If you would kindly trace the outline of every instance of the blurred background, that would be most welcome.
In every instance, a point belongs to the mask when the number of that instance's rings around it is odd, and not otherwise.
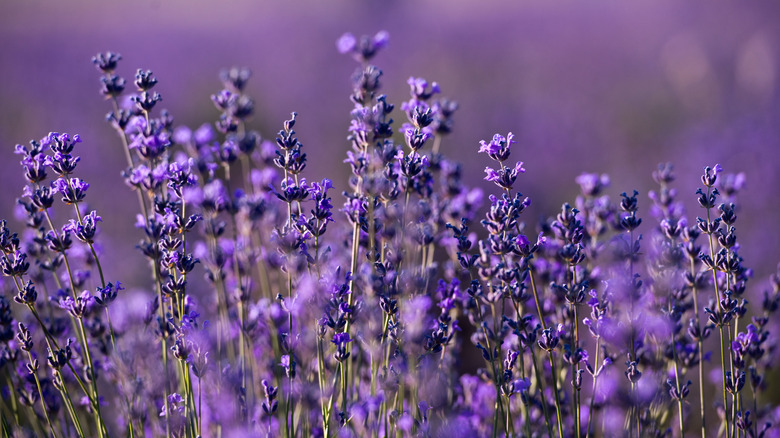
[[[747,178],[737,228],[747,265],[756,269],[752,295],[761,292],[780,258],[780,44],[780,2],[743,4],[658,1],[646,4],[606,1],[596,3],[528,1],[282,1],[239,0],[224,2],[181,0],[137,0],[132,2],[27,0],[0,2],[0,217],[10,218],[24,182],[13,147],[53,131],[79,133],[84,141],[77,152],[83,158],[76,174],[93,184],[87,199],[103,218],[101,238],[108,264],[129,277],[146,267],[143,258],[132,249],[139,235],[133,228],[136,200],[119,175],[125,164],[118,139],[103,119],[110,106],[99,94],[99,74],[89,59],[99,51],[113,50],[124,56],[117,73],[131,80],[136,68],[152,69],[160,81],[156,89],[178,124],[195,128],[219,117],[208,96],[219,90],[218,71],[229,66],[248,66],[254,73],[247,90],[257,101],[252,127],[271,139],[292,110],[300,113],[296,129],[309,157],[309,178],[331,177],[340,191],[346,187],[345,140],[351,106],[348,97],[355,61],[336,52],[336,39],[346,31],[360,35],[389,30],[390,46],[373,60],[384,72],[384,91],[397,106],[408,97],[407,77],[418,76],[439,82],[443,94],[460,102],[453,135],[446,138],[441,150],[462,160],[469,182],[493,190],[482,181],[488,157],[476,155],[479,140],[512,130],[519,138],[512,158],[524,161],[527,170],[516,186],[534,202],[525,219],[533,224],[540,216],[555,214],[563,201],[573,202],[579,190],[573,179],[582,172],[608,173],[612,177],[611,196],[635,189],[641,191],[640,211],[650,224],[648,190],[655,189],[651,174],[659,162],[672,162],[677,170],[679,197],[687,202],[689,219],[700,213],[694,194],[703,166],[719,163],[730,173],[745,172]],[[397,128],[404,118],[399,112],[395,117]]]

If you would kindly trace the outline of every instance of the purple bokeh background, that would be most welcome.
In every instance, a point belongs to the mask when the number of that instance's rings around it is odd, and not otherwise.
[[[650,175],[660,161],[671,161],[677,169],[679,194],[689,207],[689,217],[699,214],[694,195],[703,166],[719,163],[729,172],[747,172],[747,187],[742,196],[738,231],[747,265],[756,268],[755,295],[780,259],[780,190],[780,44],[780,2],[711,5],[665,1],[642,5],[613,1],[585,4],[580,2],[366,1],[138,1],[132,2],[76,1],[72,2],[10,1],[0,3],[0,183],[0,217],[10,218],[23,183],[13,146],[55,131],[82,134],[78,175],[93,184],[87,200],[103,217],[101,238],[108,266],[124,283],[145,268],[145,260],[131,248],[140,235],[133,228],[136,200],[119,175],[125,164],[118,139],[103,119],[110,105],[99,96],[98,74],[89,60],[98,51],[113,50],[124,55],[118,72],[129,80],[137,67],[153,70],[160,82],[157,88],[178,124],[196,127],[219,116],[208,97],[220,88],[217,73],[233,64],[250,67],[255,72],[247,90],[256,100],[256,113],[250,125],[271,138],[292,110],[300,114],[296,128],[309,156],[311,178],[333,177],[339,190],[345,188],[348,169],[342,162],[347,146],[345,139],[351,105],[347,98],[354,61],[336,53],[335,41],[343,32],[372,33],[383,29],[390,32],[390,46],[374,60],[384,72],[384,91],[397,106],[408,97],[407,78],[413,75],[440,82],[443,94],[460,102],[453,135],[445,139],[442,150],[462,160],[470,182],[481,185],[487,159],[476,154],[479,140],[510,131],[518,135],[517,156],[528,170],[517,185],[534,203],[525,220],[555,213],[563,201],[573,202],[578,190],[573,178],[584,171],[611,174],[611,196],[637,188],[641,194],[640,212],[650,223],[647,191],[655,188]]]

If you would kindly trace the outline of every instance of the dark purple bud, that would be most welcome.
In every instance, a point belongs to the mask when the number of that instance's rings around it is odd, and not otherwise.
[[[135,78],[134,82],[140,92],[145,92],[152,88],[157,84],[157,80],[153,74],[151,70],[143,71],[142,69],[138,69]]]
[[[19,330],[16,337],[20,344],[21,349],[28,352],[32,350],[34,344],[32,339],[32,335],[26,325],[20,322],[18,324]]]
[[[37,297],[37,293],[34,286],[32,282],[28,280],[27,282],[16,295],[13,300],[18,303],[28,305],[32,305],[36,303]]]
[[[106,74],[110,73],[114,71],[118,63],[122,58],[120,54],[108,51],[104,53],[99,53],[92,58],[92,61],[99,70]]]
[[[696,192],[697,196],[698,194],[697,200],[700,205],[704,208],[709,209],[714,208],[716,204],[717,197],[719,194],[718,190],[714,188],[708,193],[705,193],[702,189],[698,188]]]
[[[559,339],[558,331],[562,330],[562,324],[559,324],[558,329],[550,327],[542,331],[542,335],[539,337],[538,344],[541,348],[549,352],[553,350],[558,345]]]
[[[244,88],[251,76],[251,70],[245,67],[233,67],[228,70],[224,70],[220,72],[219,77],[225,87],[230,88],[237,92],[241,92]]]
[[[715,185],[717,178],[718,173],[722,172],[723,168],[718,164],[716,164],[713,169],[708,166],[704,168],[704,173],[701,178],[702,183],[707,187],[711,187]]]
[[[26,260],[27,254],[17,251],[13,254],[13,259],[9,256],[5,256],[0,259],[0,267],[2,267],[3,276],[15,276],[20,277],[27,273],[30,265]]]
[[[738,375],[736,374],[732,375],[731,371],[726,371],[724,376],[725,378],[725,386],[727,391],[732,394],[736,394],[740,392],[744,386],[746,379],[746,375],[744,371],[740,371]]]
[[[638,369],[637,365],[638,365],[636,361],[630,361],[630,360],[626,362],[627,369],[624,373],[630,382],[635,384],[642,378],[642,373]]]
[[[59,371],[69,363],[72,357],[72,352],[71,348],[72,340],[68,338],[67,345],[63,348],[57,349],[56,351],[48,350],[49,352],[47,359],[49,366],[55,370],[55,371]]]
[[[624,192],[619,195],[623,198],[620,203],[620,208],[625,212],[629,213],[637,211],[638,205],[637,195],[639,194],[638,191],[634,190],[633,195],[629,196]]]
[[[162,98],[160,94],[156,92],[152,94],[147,91],[142,91],[139,96],[131,96],[131,101],[136,104],[136,106],[140,111],[148,112],[152,110],[156,104],[158,102],[162,100]]]

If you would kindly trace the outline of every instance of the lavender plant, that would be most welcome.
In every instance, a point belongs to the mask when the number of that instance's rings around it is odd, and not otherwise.
[[[455,132],[453,117],[459,104],[441,97],[440,84],[410,77],[410,98],[397,110],[382,90],[382,71],[371,62],[388,43],[388,34],[358,37],[345,33],[336,46],[360,64],[353,76],[345,163],[350,171],[341,209],[335,212],[333,194],[340,179],[314,178],[307,166],[307,155],[293,128],[306,129],[306,114],[293,113],[268,140],[251,128],[255,103],[246,91],[250,70],[235,67],[219,74],[223,88],[212,95],[216,119],[195,129],[178,125],[161,104],[157,78],[151,71],[138,69],[130,92],[117,70],[121,57],[111,51],[93,57],[110,110],[106,118],[126,159],[125,184],[138,197],[137,248],[113,249],[148,261],[147,277],[117,279],[101,265],[100,224],[113,218],[88,207],[88,183],[77,176],[80,136],[53,132],[27,146],[17,145],[26,185],[18,202],[24,214],[23,232],[0,221],[4,296],[0,298],[2,436],[159,436],[174,437],[231,436],[559,436],[681,436],[772,437],[779,412],[766,395],[775,352],[772,319],[780,304],[780,270],[758,306],[745,298],[757,296],[736,235],[737,197],[745,175],[723,175],[721,166],[705,167],[696,196],[703,213],[690,222],[675,188],[672,164],[661,164],[652,176],[661,189],[648,195],[653,204],[647,211],[637,190],[611,199],[609,176],[584,173],[575,179],[582,193],[553,217],[528,225],[521,217],[532,201],[520,193],[525,170],[513,133],[494,135],[474,148],[490,160],[483,179],[495,185],[482,209],[483,191],[466,185],[461,165],[442,154]],[[132,293],[148,302],[145,313],[112,322]],[[396,128],[394,113],[406,120]],[[712,403],[713,384],[720,396]]]

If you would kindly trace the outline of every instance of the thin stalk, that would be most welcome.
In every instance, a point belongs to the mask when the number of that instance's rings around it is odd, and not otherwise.
[[[10,374],[7,374],[6,377],[8,385],[9,390],[11,394],[11,405],[12,413],[14,417],[16,424],[20,424],[19,414],[18,410],[16,390],[15,391],[15,386],[12,381]]]
[[[44,333],[46,341],[50,351],[54,351],[54,348],[60,349],[57,342],[48,330],[39,315],[33,304],[27,304],[27,306],[41,327]],[[72,372],[76,380],[94,408],[97,404],[97,400],[86,388],[72,364],[69,361],[67,365]],[[101,437],[106,425],[102,424],[102,417],[98,415],[98,432]],[[19,282],[23,282],[23,278],[14,276],[13,279],[18,291],[22,290]],[[2,254],[4,258],[7,258],[7,254],[3,252]],[[65,386],[63,381],[63,387]]]
[[[167,341],[167,333],[161,333],[161,353],[163,365],[163,369],[165,384],[163,399],[164,407],[166,412],[170,412],[170,407],[168,401],[168,396],[171,392],[170,383],[168,372]],[[157,291],[159,304],[159,314],[161,330],[164,330],[165,325],[164,304],[162,293],[161,280],[160,272],[159,271],[158,256],[153,260],[154,268],[155,283]],[[166,433],[166,437],[170,438],[170,424],[169,417],[167,414],[165,419]]]
[[[83,320],[78,317],[78,325],[84,344],[88,346],[84,351],[85,356],[91,377],[90,379],[95,401],[93,407],[95,411],[98,424],[98,428],[99,436],[104,437],[105,427],[100,408],[100,399],[98,394],[96,378],[90,351],[88,345],[86,334],[84,327]]]
[[[703,352],[703,341],[700,336],[697,340],[699,355],[698,367],[699,385],[700,411],[701,421],[701,438],[706,438],[706,431],[705,410],[703,386],[703,362],[702,358]],[[690,261],[692,279],[694,277],[694,283],[692,289],[694,304],[695,320],[697,331],[700,330],[700,323],[698,299],[698,290],[695,281],[695,261],[692,257]]]
[[[54,438],[57,438],[57,435],[53,426],[50,418],[48,414],[48,410],[45,404],[44,396],[41,387],[40,382],[37,376],[37,373],[33,372],[34,379],[37,387],[40,398],[41,406],[48,424],[50,431]],[[29,357],[30,364],[33,364],[33,359],[31,353],[27,350],[28,359]]]
[[[574,385],[579,369],[579,362],[577,362],[572,365],[572,376],[574,407],[574,411],[573,411],[575,423],[576,436],[581,437],[580,412],[580,388]],[[573,352],[576,354],[579,342],[578,327],[578,318],[577,305],[573,302],[572,305],[574,316],[574,320],[572,323],[572,329],[574,336],[574,345]],[[572,288],[574,284],[574,277],[572,280]]]
[[[79,437],[85,437],[80,421],[76,413],[71,400],[67,387],[62,379],[60,374],[61,389],[60,389],[67,408],[74,424],[77,430]]]
[[[724,419],[726,423],[726,430],[727,438],[730,438],[730,433],[728,423],[728,405],[727,400],[725,357],[723,325],[719,325],[721,361],[722,367],[722,387],[724,407],[725,414]],[[711,269],[713,276],[713,281],[715,292],[715,296],[719,312],[722,314],[723,311],[720,300],[720,293],[718,285],[717,274],[715,267]],[[713,263],[715,259],[714,250],[714,244],[712,236],[712,233],[708,233],[709,248],[710,256]],[[706,208],[708,225],[710,222],[710,208]],[[711,190],[709,187],[707,196],[709,197]]]
[[[725,413],[724,420],[726,423],[726,430],[727,438],[730,438],[730,433],[728,421],[729,412],[728,408],[726,386],[726,378],[724,373],[723,380],[723,395],[724,409]],[[723,350],[723,344],[724,340],[723,335],[723,329],[721,325],[720,330],[720,338],[721,350]],[[721,353],[721,364],[722,368],[725,374],[725,355]]]
[[[752,388],[753,411],[757,414],[757,396],[758,388]],[[758,421],[754,421],[754,436],[758,436]]]
[[[544,319],[542,310],[538,296],[533,270],[534,269],[529,269],[529,278],[531,283],[532,291],[537,310],[539,319],[543,330],[547,329]]]
[[[530,410],[528,404],[524,403],[525,409],[525,415],[526,421],[525,419],[526,433],[529,438],[530,437],[532,436],[530,426]],[[549,422],[548,424],[548,429],[549,427]],[[549,428],[548,431],[549,433]]]
[[[600,336],[596,337],[595,358],[594,362],[595,370],[593,382],[591,399],[589,405],[589,411],[587,427],[586,438],[589,438],[591,433],[591,427],[593,415],[594,403],[596,396],[596,392],[598,376],[599,365],[600,341]]]
[[[11,437],[10,432],[11,429],[6,417],[5,410],[3,410],[2,417],[2,434],[3,438],[9,438]]]
[[[532,356],[532,363],[534,372],[537,378],[537,382],[539,386],[539,391],[542,403],[543,414],[545,418],[545,421],[548,434],[548,438],[552,438],[551,424],[547,407],[546,398],[544,394],[543,377],[538,370],[535,352],[533,348],[533,344],[528,346]],[[513,303],[518,319],[521,318],[520,304],[515,301],[513,296]],[[526,418],[529,419],[528,414],[526,414]],[[526,404],[526,410],[528,410],[528,406]],[[527,336],[527,331],[524,332]],[[530,432],[528,434],[530,438]]]
[[[337,369],[333,376],[333,378],[330,387],[334,388],[330,396],[327,408],[327,414],[328,416],[326,424],[329,430],[330,427],[330,413],[332,412],[336,397],[338,397],[338,392],[335,388],[339,378],[344,374],[343,370],[343,366],[342,362],[338,362]]]
[[[559,434],[559,438],[563,438],[563,433],[562,420],[560,408],[560,398],[558,393],[557,380],[557,375],[555,366],[555,362],[553,356],[552,351],[548,351],[549,361],[551,368],[552,379],[553,383],[553,387],[555,398],[556,408],[557,422]]]
[[[550,421],[550,417],[546,400],[546,397],[544,393],[544,383],[543,385],[544,376],[540,373],[538,368],[537,363],[535,352],[532,344],[529,348],[532,355],[532,361],[534,372],[537,377],[537,382],[539,386],[539,393],[541,398],[543,413],[545,417],[545,421],[548,434],[548,438],[552,438],[552,425]]]
[[[509,397],[506,397],[507,405],[507,415],[505,416],[505,420],[504,429],[506,430],[510,430],[510,420],[511,416],[508,414],[510,410],[509,405],[509,401],[510,401]],[[505,436],[510,437],[513,435],[508,434]]]
[[[317,359],[318,363],[317,372],[318,381],[320,392],[320,404],[322,416],[324,436],[329,438],[329,425],[328,414],[326,406],[324,403],[324,396],[325,378],[324,374],[325,366],[323,357],[324,357],[323,347],[321,338],[317,335]]]
[[[89,347],[84,329],[82,320],[78,318],[78,330],[80,333],[80,342],[87,361],[87,366],[91,375],[92,392],[87,394],[92,401],[98,425],[98,437],[104,437],[105,426],[99,406],[99,397],[97,389],[95,374],[91,358]],[[70,282],[72,298],[76,299],[76,289],[72,271],[69,262],[66,252],[63,250],[59,252],[62,254]],[[59,234],[50,217],[48,209],[44,209],[44,214],[51,229],[58,241],[59,239]],[[70,187],[70,179],[66,180]],[[78,209],[76,205],[77,213]]]
[[[289,414],[290,428],[289,426],[290,433],[290,437],[295,437],[295,403],[293,391],[293,380],[291,376],[288,378],[289,382],[289,392],[288,396]]]
[[[737,394],[735,393],[733,394],[732,395],[732,436],[735,437],[739,438],[738,437],[739,432],[736,425],[738,402]]]
[[[201,393],[202,381],[199,377],[198,382],[198,412],[200,416],[201,414],[202,416],[202,400]],[[197,424],[198,430],[198,436],[203,436],[202,433],[202,419],[199,415],[198,420]]]
[[[347,397],[347,387],[348,381],[347,383],[346,367],[342,366],[341,369],[341,378],[342,400],[342,405],[343,405],[342,409],[345,414],[347,413],[347,406],[348,402]]]
[[[674,365],[675,379],[675,383],[678,394],[681,394],[681,389],[680,384],[678,362],[676,351],[676,346],[672,345]],[[682,398],[678,398],[677,402],[678,408],[678,414],[679,426],[681,435],[679,436],[684,437],[684,426],[683,415]],[[674,339],[673,342],[674,345]]]
[[[354,286],[354,279],[356,274],[359,252],[359,237],[360,229],[358,216],[353,225],[352,257],[351,262],[351,277],[349,281],[349,287],[348,304],[350,308],[353,306],[355,293]],[[342,371],[345,376],[350,364],[353,359],[354,355],[350,354],[341,365],[342,365]],[[347,319],[344,330],[344,333],[348,333],[351,325],[351,320]],[[346,402],[346,389],[344,389],[344,412],[346,412],[347,405]],[[347,347],[347,351],[351,353],[351,343]],[[342,383],[346,385],[346,381]]]

